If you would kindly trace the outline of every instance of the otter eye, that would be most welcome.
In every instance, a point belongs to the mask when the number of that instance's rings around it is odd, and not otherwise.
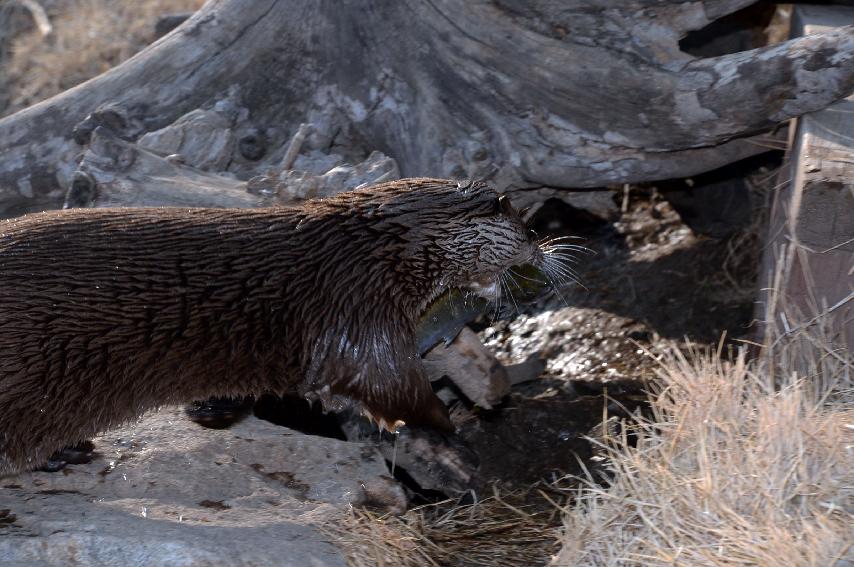
[[[526,233],[529,239],[533,241],[538,241],[539,239],[538,235],[535,230],[528,228],[530,229],[526,229]]]

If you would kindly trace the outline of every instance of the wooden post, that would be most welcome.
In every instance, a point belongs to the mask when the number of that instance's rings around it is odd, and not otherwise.
[[[789,165],[782,172],[780,189],[774,196],[760,274],[760,287],[757,319],[762,322],[759,329],[761,340],[767,346],[805,330],[818,330],[829,343],[826,347],[849,360],[854,340],[854,92],[852,95],[823,110],[811,113],[792,121],[790,133]],[[797,37],[854,23],[854,7],[801,5],[794,7],[791,36]],[[798,368],[802,374],[810,373],[810,368]]]

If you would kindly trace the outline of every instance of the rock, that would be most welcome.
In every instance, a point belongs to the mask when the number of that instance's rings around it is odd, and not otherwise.
[[[559,196],[564,202],[577,209],[583,210],[603,220],[613,220],[619,216],[619,208],[615,202],[614,193],[607,191],[575,191],[561,193]]]
[[[428,352],[424,359],[425,369],[432,380],[447,376],[471,402],[485,409],[490,409],[509,393],[511,384],[504,367],[482,343],[476,333],[465,326],[450,345],[439,344]]]
[[[485,345],[505,363],[508,372],[512,369],[511,380],[515,385],[524,382],[522,375],[532,373],[541,359],[545,361],[544,373],[549,377],[569,382],[580,382],[608,387],[610,391],[623,386],[632,389],[643,388],[644,380],[652,377],[656,362],[640,350],[637,340],[647,344],[650,340],[643,324],[633,319],[591,309],[570,306],[556,307],[534,314],[524,314],[511,321],[497,323],[483,332]],[[523,373],[518,365],[528,365],[532,365]]]
[[[479,460],[475,452],[457,435],[446,435],[427,429],[413,429],[406,427],[399,429],[397,434],[386,433],[379,435],[375,426],[359,415],[351,413],[340,416],[339,422],[348,440],[375,446],[383,455],[388,462],[394,463],[396,469],[403,469],[409,477],[422,489],[438,491],[450,496],[471,489],[479,464]]]
[[[537,379],[546,369],[546,361],[538,355],[540,353],[534,353],[529,358],[522,362],[505,366],[505,370],[511,384],[514,385],[532,381]]]
[[[345,165],[343,157],[337,154],[328,154],[318,150],[312,150],[298,155],[293,165],[294,170],[306,172],[315,175],[321,175],[341,165]]]
[[[0,555],[3,565],[242,565],[253,564],[346,566],[345,559],[318,528],[353,505],[367,505],[398,513],[406,507],[404,490],[391,478],[382,456],[373,448],[328,438],[309,436],[251,417],[226,430],[203,429],[188,421],[178,408],[169,408],[95,438],[96,458],[88,465],[69,465],[60,473],[32,472],[0,479]]]

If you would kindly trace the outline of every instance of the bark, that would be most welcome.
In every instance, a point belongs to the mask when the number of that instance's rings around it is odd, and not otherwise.
[[[313,124],[302,152],[334,154],[354,164],[376,149],[395,159],[403,175],[484,177],[503,190],[537,187],[580,188],[692,175],[765,150],[754,136],[793,116],[819,109],[854,90],[854,26],[760,49],[697,60],[678,50],[679,37],[748,4],[752,0],[610,0],[528,1],[406,0],[382,3],[212,0],[180,27],[122,65],[75,88],[0,121],[0,216],[61,206],[76,176],[77,160],[99,126],[131,143],[197,109],[231,109],[228,128],[235,141],[223,171],[243,181],[281,164],[288,144],[303,123]]]

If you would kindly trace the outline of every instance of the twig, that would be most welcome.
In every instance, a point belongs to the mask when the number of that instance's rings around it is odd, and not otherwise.
[[[43,7],[35,0],[18,0],[19,3],[30,11],[32,17],[42,36],[44,37],[52,33],[53,29],[48,16]]]
[[[312,124],[302,123],[292,138],[281,162],[279,168],[280,171],[287,171],[291,169],[299,154],[305,139],[311,130]]]
[[[793,327],[790,327],[784,313],[780,312],[780,317],[784,327],[784,333],[774,341],[772,347],[776,346],[781,339],[785,336],[791,335],[797,332],[805,329],[849,302],[854,298],[854,292],[851,292],[845,297],[804,323],[799,324]]]

